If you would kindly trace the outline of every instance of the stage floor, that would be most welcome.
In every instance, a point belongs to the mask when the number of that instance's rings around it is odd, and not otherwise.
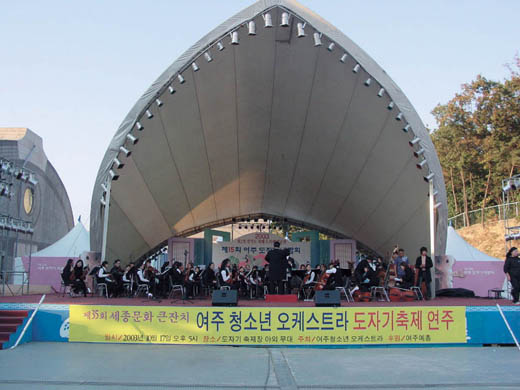
[[[178,306],[185,305],[201,307],[211,306],[211,298],[195,299],[191,299],[188,301],[165,299],[157,300],[144,298],[112,298],[108,299],[103,297],[73,297],[67,296],[63,297],[56,294],[48,294],[45,299],[44,304],[83,305],[106,305],[129,306]],[[344,300],[341,301],[341,306],[348,307],[421,306],[495,306],[497,302],[502,306],[509,306],[513,304],[510,300],[502,299],[474,298],[452,298],[440,297],[435,299],[427,301],[399,302],[361,302],[349,303]],[[267,303],[262,299],[257,300],[239,299],[238,304],[239,307],[315,307],[314,302],[299,301],[296,303],[271,302]],[[24,303],[31,304],[38,303],[42,294],[33,294],[35,295],[11,296],[0,296],[0,303]]]

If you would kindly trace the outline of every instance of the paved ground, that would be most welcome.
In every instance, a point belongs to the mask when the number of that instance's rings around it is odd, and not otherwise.
[[[1,390],[64,389],[166,389],[170,388],[191,389],[279,389],[287,390],[306,389],[415,389],[433,388],[446,389],[503,389],[520,388],[520,379],[517,368],[520,363],[520,351],[513,347],[493,348],[433,348],[347,349],[281,348],[249,348],[245,347],[120,345],[69,343],[42,343],[34,342],[20,346],[14,350],[0,351],[0,386]]]

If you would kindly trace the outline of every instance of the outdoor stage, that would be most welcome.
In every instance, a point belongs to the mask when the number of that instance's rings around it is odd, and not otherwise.
[[[461,298],[439,298],[428,301],[398,302],[361,302],[349,303],[341,301],[341,307],[315,307],[315,302],[275,303],[258,300],[239,299],[237,307],[213,307],[209,298],[185,301],[166,299],[81,297],[77,298],[53,294],[47,296],[21,342],[40,341],[164,344],[190,344],[256,346],[266,345],[335,348],[361,347],[438,346],[476,346],[515,343],[497,307],[497,302],[514,333],[520,333],[520,308],[503,299]],[[0,297],[0,327],[13,326],[6,324],[2,325],[1,320],[11,321],[9,315],[19,317],[19,324],[0,344],[4,349],[14,344],[40,299],[39,295]]]
[[[187,301],[167,299],[127,298],[112,298],[108,299],[103,297],[71,297],[67,295],[63,297],[57,294],[48,294],[45,299],[44,304],[67,305],[104,305],[127,306],[187,306],[204,307],[211,306],[211,298],[207,297],[202,299],[191,299]],[[415,306],[495,306],[497,303],[502,306],[514,306],[510,300],[502,299],[474,298],[455,298],[439,297],[432,300],[426,301],[398,302],[383,302],[379,301],[369,302],[359,302],[349,303],[345,300],[341,300],[341,307],[390,307]],[[262,299],[254,299],[252,300],[239,298],[237,307],[315,307],[314,302],[299,301],[295,303],[271,302],[267,303]],[[0,308],[2,303],[25,304],[37,304],[42,296],[34,293],[34,295],[12,296],[6,296],[0,297]]]

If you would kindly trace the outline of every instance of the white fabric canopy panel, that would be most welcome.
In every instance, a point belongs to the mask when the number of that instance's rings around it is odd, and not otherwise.
[[[110,181],[110,171],[119,176],[111,185],[107,240],[107,259],[134,259],[156,248],[171,236],[183,236],[245,216],[277,216],[306,227],[319,229],[339,238],[352,238],[373,251],[385,254],[397,244],[412,252],[429,242],[428,186],[424,178],[432,172],[436,196],[437,253],[444,253],[446,238],[446,196],[441,167],[428,133],[411,104],[394,82],[367,54],[333,26],[294,1],[265,0],[258,2],[226,21],[195,44],[165,71],[134,106],[117,131],[101,164],[93,193],[91,215],[91,247],[101,252],[105,193],[101,185]],[[288,26],[281,26],[282,13],[290,14]],[[120,169],[114,164],[115,156],[126,165]],[[119,150],[122,145],[133,153],[128,157]],[[304,36],[299,36],[298,22],[304,24]],[[421,140],[411,148],[408,142],[417,137]],[[421,170],[415,167],[421,160],[427,160]],[[139,139],[135,145],[129,140],[128,134]],[[422,149],[417,158],[412,153]]]

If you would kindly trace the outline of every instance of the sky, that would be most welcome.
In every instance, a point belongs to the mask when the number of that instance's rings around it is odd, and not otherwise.
[[[43,138],[45,152],[65,184],[76,220],[80,214],[88,230],[92,189],[103,156],[118,126],[142,94],[165,69],[196,41],[231,16],[252,4],[253,0],[205,1],[64,0],[26,1],[0,0],[0,127],[28,127]],[[480,0],[391,1],[375,0],[352,1],[340,0],[301,0],[300,2],[334,25],[368,53],[404,91],[426,125],[431,128],[437,127],[430,111],[438,104],[447,102],[459,91],[462,84],[471,81],[479,74],[493,80],[502,80],[510,74],[505,64],[511,63],[520,50],[520,0]]]

